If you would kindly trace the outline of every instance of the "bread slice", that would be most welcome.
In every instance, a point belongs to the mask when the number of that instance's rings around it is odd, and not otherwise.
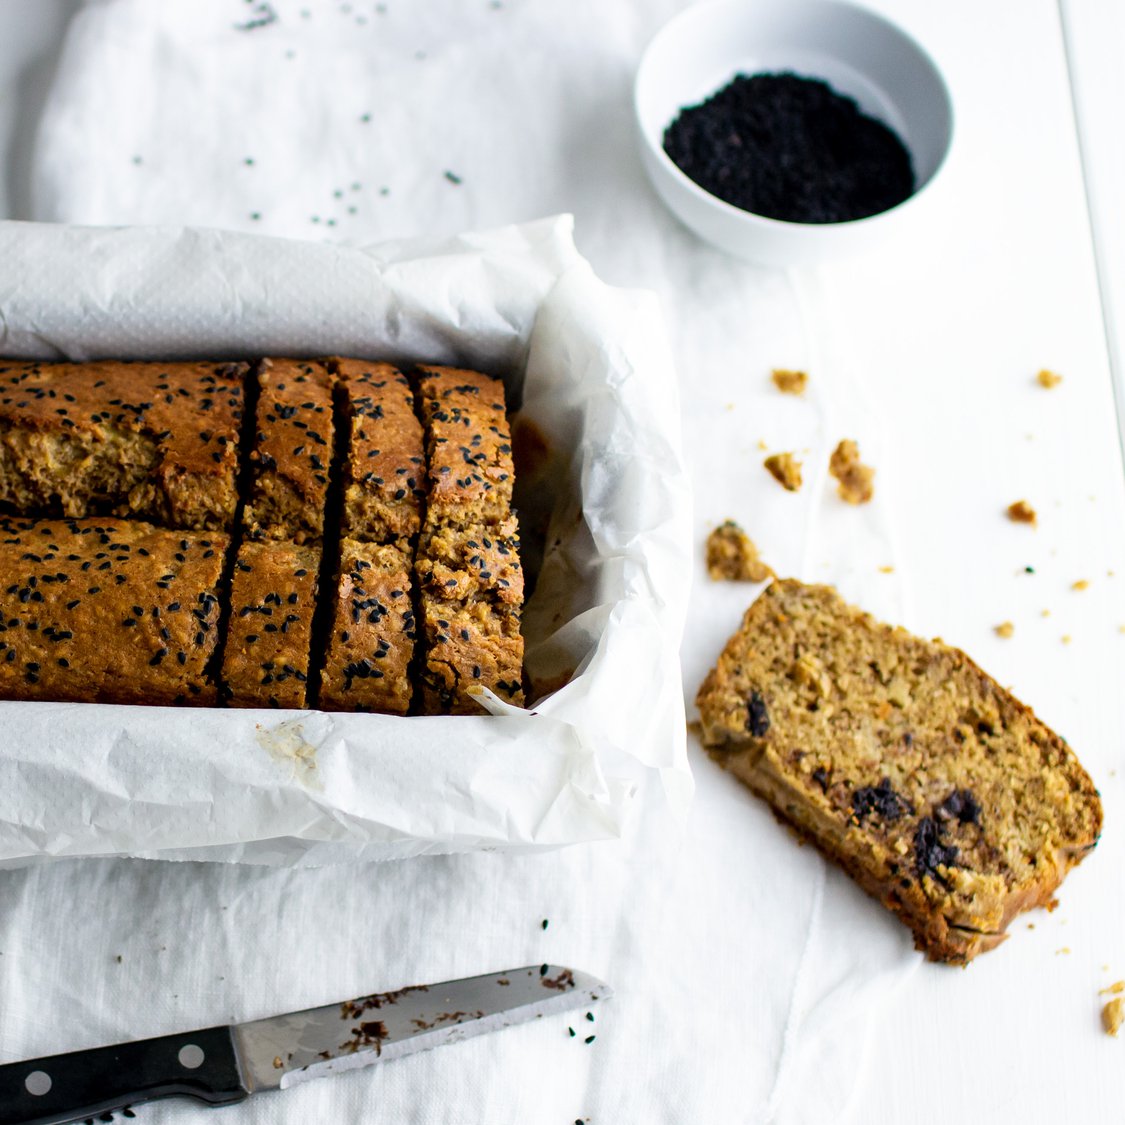
[[[514,472],[503,382],[494,376],[468,370],[427,366],[419,367],[418,384],[426,433],[429,484],[426,528],[499,523],[509,516]]]
[[[253,478],[244,513],[243,525],[248,536],[320,545],[324,532],[324,518],[328,499],[330,467],[334,453],[333,375],[321,361],[268,359],[261,361],[257,373],[259,389],[254,447],[250,455]]]
[[[159,529],[146,523],[105,518],[78,520],[0,519],[0,699],[145,704],[215,705],[217,692],[209,673],[218,635],[220,574],[230,538],[223,532],[194,533]]]
[[[1066,743],[958,650],[883,624],[843,602],[833,589],[786,580],[774,582],[750,608],[697,695],[705,743],[714,756],[911,928],[917,945],[931,960],[962,963],[1002,942],[1011,919],[1022,910],[1050,903],[1066,872],[1096,845],[1103,820],[1098,791]]]
[[[132,516],[184,530],[232,530],[235,515],[238,448],[246,365],[233,363],[161,363],[105,361],[86,364],[0,363],[0,502],[22,515],[54,515],[79,518],[94,515]]]
[[[422,501],[425,496],[425,463],[421,425],[415,413],[413,396],[405,376],[390,364],[338,358],[330,361],[339,381],[339,389],[348,429],[347,453],[344,462],[344,491],[342,525],[344,537],[367,542],[407,546],[420,530]]]
[[[394,545],[372,545],[345,538],[341,545],[341,560],[325,660],[321,675],[318,706],[327,711],[367,711],[405,715],[411,705],[412,689],[408,669],[414,653],[416,625],[411,596],[411,561],[409,555]]]
[[[223,694],[232,707],[245,707],[303,709],[307,704],[307,690],[312,630],[321,553],[319,548],[269,540],[244,542],[238,550],[233,569],[229,621],[224,645],[222,672]]]

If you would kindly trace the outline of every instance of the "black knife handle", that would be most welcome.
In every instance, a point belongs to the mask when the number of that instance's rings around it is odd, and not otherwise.
[[[249,1096],[239,1065],[230,1026],[208,1029],[41,1058],[0,1066],[0,1125],[64,1125],[149,1100],[174,1095],[189,1096],[216,1106],[239,1102]]]

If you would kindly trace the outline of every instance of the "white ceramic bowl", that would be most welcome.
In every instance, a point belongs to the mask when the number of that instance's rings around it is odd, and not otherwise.
[[[772,265],[800,265],[858,251],[899,233],[926,211],[923,205],[949,151],[954,131],[951,94],[933,60],[911,37],[883,17],[842,0],[705,0],[672,19],[655,37],[643,55],[635,83],[635,105],[644,165],[657,192],[675,215],[702,238],[737,256]],[[855,98],[862,111],[893,128],[911,154],[915,177],[915,194],[894,208],[864,219],[830,224],[793,223],[759,216],[724,202],[698,186],[675,165],[663,150],[663,133],[682,108],[700,103],[738,75],[782,71],[825,80],[838,92]]]

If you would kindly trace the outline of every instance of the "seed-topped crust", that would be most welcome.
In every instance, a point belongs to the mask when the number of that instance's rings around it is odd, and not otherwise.
[[[427,645],[422,677],[422,705],[425,714],[482,714],[482,707],[471,689],[487,686],[502,699],[516,705],[523,705],[522,677],[523,645],[518,614],[510,609],[479,600],[449,602],[423,594],[423,624]]]
[[[307,685],[314,610],[321,555],[319,548],[265,540],[243,542],[235,559],[231,591],[231,609],[223,656],[222,678],[225,696],[232,706],[301,709],[307,705]]]
[[[140,517],[180,529],[231,530],[235,516],[239,426],[242,414],[246,365],[238,363],[163,363],[105,361],[86,364],[46,363],[0,364],[0,502],[23,514],[81,517],[98,514]]]
[[[414,411],[414,399],[407,379],[394,365],[338,358],[329,361],[339,380],[342,404],[349,426],[349,440],[344,472],[343,534],[349,538],[376,543],[397,543],[403,547],[420,532],[422,500],[425,496],[425,463],[421,425]]]
[[[419,368],[418,382],[426,431],[429,482],[427,528],[499,523],[509,515],[514,471],[503,383],[499,378],[467,370],[426,366]]]
[[[933,960],[964,962],[1001,942],[1011,918],[1024,909],[1049,903],[1066,872],[1096,844],[1103,818],[1096,788],[1064,741],[958,650],[882,624],[844,603],[832,589],[788,580],[775,582],[751,607],[697,696],[706,744],[716,757],[912,928],[917,946]]]
[[[185,532],[155,528],[146,523],[97,517],[83,520],[0,519],[0,699],[170,705],[175,704],[214,705],[217,693],[207,674],[216,644],[219,613],[218,584],[229,537],[221,532]]]
[[[419,549],[416,567],[420,588],[438,601],[482,599],[513,607],[521,606],[523,600],[524,584],[519,552],[518,526],[514,516],[493,527],[479,525],[463,528],[443,528],[424,534]]]
[[[413,657],[416,627],[411,597],[411,563],[409,555],[396,546],[369,544],[347,539],[342,542],[340,571],[326,658],[321,678],[319,707],[331,711],[371,711],[404,715],[410,707],[412,689],[407,669]]]
[[[257,410],[254,448],[250,455],[253,471],[252,491],[245,508],[244,525],[250,536],[318,545],[322,540],[334,435],[333,400],[334,376],[322,361],[263,359],[257,372],[260,395]]]

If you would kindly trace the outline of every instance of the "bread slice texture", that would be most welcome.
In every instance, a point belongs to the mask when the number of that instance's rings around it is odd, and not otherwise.
[[[365,711],[405,715],[411,706],[412,692],[409,670],[414,653],[417,630],[412,598],[411,556],[395,545],[377,545],[344,538],[341,544],[341,557],[326,654],[320,680],[319,708],[329,711]]]
[[[236,363],[161,363],[107,361],[84,364],[43,363],[0,364],[0,502],[18,514],[80,518],[96,514],[139,518],[178,529],[230,531],[233,526],[237,502],[238,443],[247,367]]]
[[[509,516],[514,476],[510,433],[507,420],[503,381],[484,373],[452,368],[425,366],[418,368],[418,385],[426,436],[429,477],[426,528],[499,523]]]
[[[184,532],[156,528],[144,522],[99,518],[79,520],[0,520],[0,699],[166,705],[215,705],[217,692],[209,671],[218,637],[220,575],[230,537],[221,532]]]
[[[1002,942],[1010,921],[1021,911],[1050,903],[1065,874],[1096,845],[1102,822],[1101,802],[1093,783],[1066,743],[959,650],[884,624],[844,602],[831,588],[786,580],[774,582],[750,608],[697,695],[705,743],[714,757],[771,805],[777,815],[811,840],[912,929],[917,947],[932,960],[962,964]]]
[[[244,528],[249,537],[321,545],[324,533],[324,520],[329,494],[329,474],[334,452],[334,423],[333,390],[336,378],[322,361],[266,359],[259,364],[256,375],[259,394],[251,459],[252,481],[244,512]]]
[[[343,536],[365,542],[398,545],[406,549],[419,532],[425,491],[425,463],[422,428],[414,409],[414,398],[407,378],[393,365],[337,357],[329,362],[337,377],[340,403],[347,428],[347,451],[344,459]]]
[[[269,540],[244,542],[239,548],[233,567],[229,621],[224,645],[222,672],[223,694],[232,707],[303,709],[307,706],[310,653],[321,553],[319,548]]]

